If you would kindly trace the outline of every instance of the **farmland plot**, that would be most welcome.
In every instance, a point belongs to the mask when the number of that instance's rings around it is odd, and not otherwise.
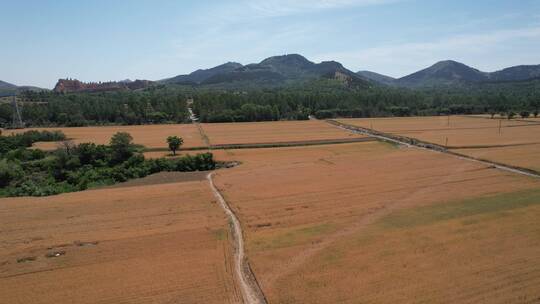
[[[537,156],[540,144],[540,124],[519,120],[511,120],[491,119],[480,117],[442,117],[389,118],[375,119],[344,119],[339,121],[347,124],[369,128],[390,134],[404,136],[448,147],[452,151],[466,155],[512,166],[521,167],[538,171],[540,167],[540,161]]]
[[[471,156],[476,158],[488,160],[506,164],[512,166],[526,168],[540,172],[540,144],[533,144],[529,145],[521,145],[504,147],[500,147],[469,149],[462,149],[456,150],[456,152]]]
[[[112,136],[118,132],[127,132],[131,134],[134,139],[134,143],[142,145],[148,148],[167,148],[166,137],[173,135],[179,136],[184,139],[184,143],[183,147],[201,147],[205,146],[198,129],[194,124],[165,124],[163,125],[146,125],[124,126],[77,127],[53,128],[36,128],[13,130],[5,130],[4,134],[18,133],[30,130],[60,130],[70,139],[76,143],[89,142],[93,142],[97,144],[108,144]],[[34,144],[38,148],[48,150],[55,149],[58,144],[53,142],[44,142]]]
[[[540,124],[536,124],[522,121],[512,120],[488,119],[476,117],[452,116],[449,119],[446,115],[436,117],[417,117],[395,118],[355,119],[341,119],[338,121],[348,124],[368,128],[391,134],[405,136],[440,145],[447,146],[450,148],[488,146],[524,144],[540,143]],[[499,133],[499,123],[502,125]]]
[[[211,144],[215,145],[234,144],[274,143],[283,142],[294,142],[343,139],[358,138],[365,137],[360,135],[356,135],[333,127],[327,124],[323,121],[279,121],[277,122],[234,123],[201,124],[202,128],[209,139]]]
[[[149,185],[136,184],[131,186],[108,188],[41,198],[6,198],[0,200],[0,290],[0,303],[230,303],[238,303],[239,297],[234,282],[232,268],[232,255],[226,218],[212,196],[206,181],[167,182],[173,178],[169,174],[149,180]],[[198,179],[190,175],[187,180]]]
[[[461,160],[446,155],[374,142],[326,146],[252,150],[216,151],[218,159],[234,159],[242,162],[241,166],[217,173],[215,180],[217,185],[238,215],[244,227],[250,263],[270,303],[294,303],[421,302],[447,302],[495,302],[538,297],[540,280],[538,228],[537,195],[515,208],[505,206],[512,203],[515,193],[529,193],[540,186],[538,180],[499,171],[480,164]],[[448,218],[443,214],[458,211],[470,203],[499,195],[506,195],[499,204],[504,205],[492,212],[471,212]],[[384,224],[400,216],[405,224],[418,218],[414,211],[440,207],[443,212],[434,211],[425,215],[427,224],[413,225],[395,228]],[[507,293],[504,298],[489,289],[504,285]],[[511,240],[518,235],[520,249],[512,251]],[[434,282],[436,289],[425,288],[429,282]],[[498,218],[504,219],[504,224],[498,225]],[[471,285],[464,294],[465,283]]]

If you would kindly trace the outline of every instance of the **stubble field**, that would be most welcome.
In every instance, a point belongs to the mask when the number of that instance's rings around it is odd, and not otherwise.
[[[231,261],[232,250],[230,244],[226,217],[214,200],[205,180],[167,183],[168,179],[149,185],[137,185],[65,194],[42,198],[0,198],[0,303],[202,303],[237,303],[239,299],[233,275]]]

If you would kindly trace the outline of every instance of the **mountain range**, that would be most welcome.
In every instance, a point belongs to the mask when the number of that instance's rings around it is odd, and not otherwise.
[[[116,82],[85,83],[69,79],[60,79],[54,89],[58,92],[84,92],[140,89],[157,84],[162,86],[171,84],[216,87],[233,87],[237,88],[279,86],[299,84],[320,80],[332,80],[350,87],[359,88],[364,88],[376,85],[413,88],[440,87],[455,87],[489,83],[525,81],[535,79],[540,79],[540,65],[523,65],[511,67],[495,72],[485,72],[452,60],[440,61],[429,67],[401,78],[394,78],[371,71],[360,71],[355,73],[345,68],[341,63],[334,61],[324,61],[320,63],[315,63],[298,54],[290,54],[266,58],[260,62],[244,65],[234,62],[230,62],[208,69],[200,69],[190,73],[156,81],[140,80],[132,81],[128,79]],[[0,80],[0,96],[4,96],[25,90],[44,90],[39,88],[26,86],[17,86]]]
[[[288,55],[276,56],[265,59],[259,63],[244,65],[239,63],[231,62],[205,70],[198,70],[192,73],[185,75],[180,75],[159,81],[164,84],[185,84],[206,85],[229,84],[241,85],[246,84],[279,85],[290,83],[306,81],[324,78],[338,80],[350,85],[364,87],[370,86],[371,82],[344,67],[340,63],[333,61],[327,61],[319,63],[315,63],[298,54],[290,54]]]
[[[386,85],[415,88],[430,87],[448,86],[471,85],[488,82],[514,82],[535,79],[540,77],[540,65],[523,65],[511,67],[495,72],[483,72],[479,70],[458,62],[450,60],[441,61],[427,68],[398,79],[367,71],[361,71],[356,74],[378,83]]]
[[[339,62],[329,61],[314,63],[297,54],[270,57],[258,63],[245,65],[238,63],[230,62],[208,69],[196,71],[190,74],[177,76],[159,81],[164,84],[178,84],[201,85],[234,84],[241,85],[262,83],[279,85],[299,81],[322,78],[333,79],[344,79],[348,82],[367,87],[371,84],[378,84],[401,87],[416,88],[473,85],[488,82],[514,82],[540,78],[540,65],[524,65],[511,67],[495,72],[484,72],[453,60],[440,61],[429,67],[401,78],[395,78],[370,71],[361,71],[354,73],[344,67]]]

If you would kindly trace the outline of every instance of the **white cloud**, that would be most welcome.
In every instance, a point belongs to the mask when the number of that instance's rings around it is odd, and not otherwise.
[[[316,60],[327,60],[334,59],[340,61],[346,66],[354,69],[371,70],[396,77],[400,77],[428,66],[440,60],[453,59],[465,63],[486,71],[491,71],[518,64],[540,64],[540,53],[536,50],[540,49],[540,27],[493,31],[484,33],[453,36],[434,41],[384,45],[355,51],[337,52],[322,54],[315,57]]]

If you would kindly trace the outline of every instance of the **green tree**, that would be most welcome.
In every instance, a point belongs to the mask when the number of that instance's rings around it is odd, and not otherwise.
[[[173,155],[176,155],[176,150],[180,148],[180,147],[183,143],[183,139],[177,136],[169,136],[168,138],[167,136],[167,141],[169,148],[173,153]]]
[[[530,116],[530,112],[528,111],[521,111],[520,114],[521,117],[524,118],[528,118]]]
[[[126,132],[118,132],[111,137],[110,143],[110,147],[112,151],[112,161],[116,163],[120,163],[130,158],[135,152],[135,148],[132,142],[133,140],[132,136]]]

